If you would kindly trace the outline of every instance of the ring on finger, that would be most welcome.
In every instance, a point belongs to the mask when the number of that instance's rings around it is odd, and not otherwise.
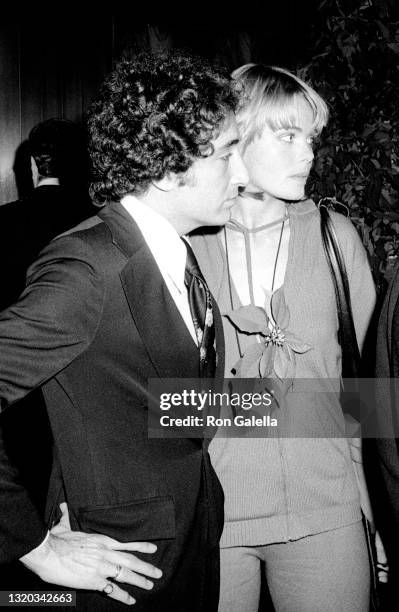
[[[122,567],[121,565],[117,565],[115,571],[115,575],[113,577],[114,580],[117,580],[119,577],[122,571]]]
[[[114,585],[112,583],[108,582],[107,582],[103,589],[103,592],[107,595],[111,595],[114,589]]]

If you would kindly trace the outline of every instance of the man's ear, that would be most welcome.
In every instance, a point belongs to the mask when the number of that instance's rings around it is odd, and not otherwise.
[[[174,190],[180,186],[181,182],[180,176],[176,173],[170,172],[161,179],[159,180],[153,180],[152,183],[154,187],[164,192],[169,192]]]

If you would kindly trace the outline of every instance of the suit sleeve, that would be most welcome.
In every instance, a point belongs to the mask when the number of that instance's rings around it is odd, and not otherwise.
[[[33,389],[40,386],[58,373],[86,349],[94,337],[101,313],[104,294],[104,282],[93,254],[85,242],[73,236],[67,236],[56,240],[47,247],[28,271],[27,287],[16,304],[0,313],[0,396],[1,408],[12,410],[12,404]],[[27,493],[19,481],[17,471],[8,458],[0,430],[0,562],[21,557],[35,547],[45,538],[46,529]]]

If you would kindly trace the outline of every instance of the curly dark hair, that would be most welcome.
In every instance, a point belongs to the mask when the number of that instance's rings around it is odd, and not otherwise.
[[[168,172],[183,173],[189,169],[195,159],[212,154],[213,149],[210,141],[215,138],[228,113],[236,111],[237,97],[227,72],[223,69],[214,67],[204,59],[176,51],[165,54],[140,53],[134,60],[123,59],[105,81],[98,99],[89,111],[88,122],[93,178],[91,188],[91,196],[99,204],[118,199],[129,193],[144,193],[153,180],[161,180]]]

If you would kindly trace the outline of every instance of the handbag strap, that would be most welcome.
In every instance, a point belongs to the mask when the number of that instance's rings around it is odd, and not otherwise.
[[[361,361],[356,335],[351,306],[349,284],[343,255],[328,209],[334,207],[330,198],[323,198],[318,204],[321,220],[321,231],[324,250],[331,273],[335,290],[339,328],[339,340],[342,352],[342,378],[356,378],[360,375]],[[377,612],[380,608],[380,601],[378,591],[378,578],[376,566],[377,560],[374,542],[368,520],[362,512],[362,521],[364,526],[370,566],[371,578],[370,612]],[[360,422],[360,415],[357,409],[350,406],[347,412]]]
[[[361,360],[356,335],[351,305],[349,284],[344,260],[333,223],[332,222],[328,209],[332,207],[330,198],[323,198],[318,205],[321,221],[321,230],[323,245],[327,260],[331,273],[335,291],[339,328],[339,341],[342,353],[342,378],[356,378],[360,376],[361,364]]]

